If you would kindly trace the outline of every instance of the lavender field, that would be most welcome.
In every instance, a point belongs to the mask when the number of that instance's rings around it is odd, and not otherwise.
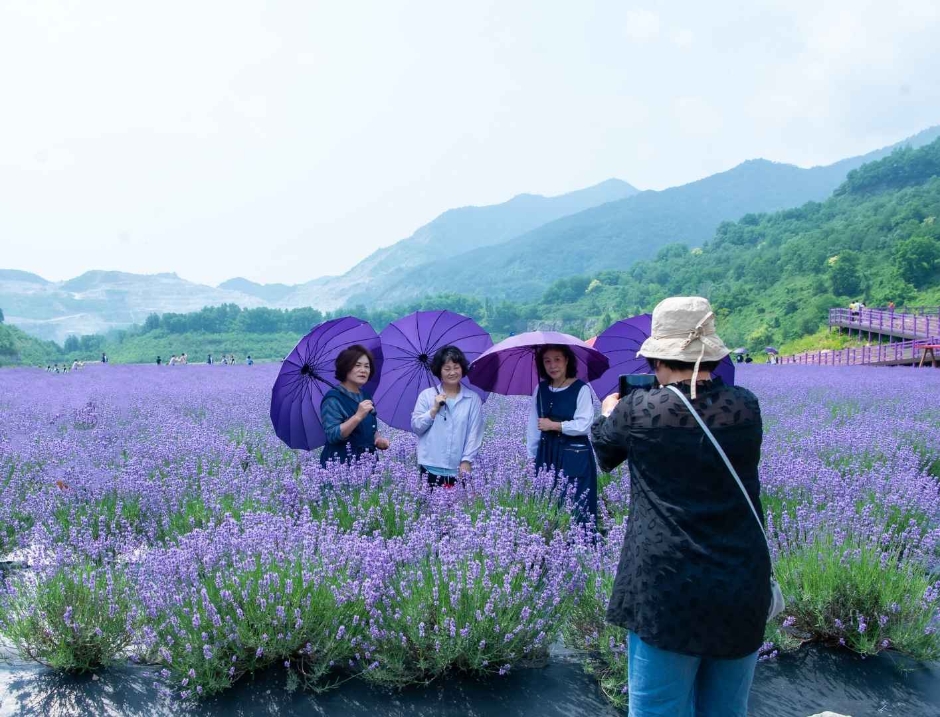
[[[107,366],[58,375],[30,369],[0,370],[0,554],[4,555],[0,635],[20,656],[65,671],[88,671],[125,659],[152,666],[155,681],[173,698],[193,698],[225,690],[244,675],[276,666],[292,685],[318,691],[352,680],[395,686],[425,682],[454,670],[498,677],[523,666],[543,664],[559,638],[578,651],[612,701],[623,702],[626,676],[623,633],[602,621],[629,510],[629,475],[603,476],[598,537],[575,529],[546,479],[532,474],[524,461],[525,400],[491,397],[485,408],[488,426],[484,448],[468,487],[427,493],[414,465],[415,441],[411,435],[390,431],[393,447],[375,462],[323,471],[314,455],[294,453],[279,443],[269,425],[268,404],[277,366]],[[761,400],[766,430],[761,475],[772,549],[789,608],[768,630],[764,658],[812,640],[866,654],[893,649],[923,660],[940,658],[940,370],[747,366],[738,376]]]

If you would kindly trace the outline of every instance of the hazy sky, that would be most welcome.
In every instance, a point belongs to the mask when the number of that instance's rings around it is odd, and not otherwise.
[[[61,2],[1,0],[0,13],[0,268],[21,268],[58,281],[92,269],[177,273],[186,279],[213,284],[238,275],[262,282],[299,282],[344,271],[377,248],[398,241],[449,207],[497,203],[523,192],[557,195],[616,176],[646,190],[683,184],[757,156],[809,166],[863,153],[940,123],[940,4],[937,0],[730,2],[453,2],[171,1]]]

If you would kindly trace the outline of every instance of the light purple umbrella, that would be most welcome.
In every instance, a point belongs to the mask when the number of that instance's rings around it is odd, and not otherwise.
[[[321,424],[320,404],[325,393],[339,383],[335,378],[335,360],[339,353],[350,346],[359,344],[371,351],[376,361],[371,380],[363,387],[370,395],[378,383],[382,365],[382,348],[378,336],[368,323],[354,317],[344,317],[320,323],[301,339],[284,361],[272,390],[270,416],[277,436],[291,448],[310,450],[325,445],[326,437]]]
[[[584,381],[591,381],[607,371],[609,360],[599,351],[573,336],[563,333],[549,331],[545,332],[535,331],[512,336],[491,347],[471,364],[469,375],[471,383],[482,389],[505,395],[531,395],[540,381],[536,366],[536,351],[543,345],[564,345],[570,347],[576,358],[578,378]]]
[[[645,358],[639,357],[635,355],[651,332],[652,316],[648,313],[631,317],[614,323],[598,336],[594,346],[606,355],[610,363],[610,368],[591,384],[600,399],[618,391],[619,375],[650,373],[649,365]],[[715,373],[727,384],[734,385],[734,364],[727,355],[720,363]]]
[[[380,334],[384,359],[382,379],[376,391],[374,399],[378,416],[390,425],[403,430],[411,431],[411,416],[419,393],[427,388],[439,385],[440,381],[431,371],[431,361],[438,350],[446,346],[455,346],[464,353],[468,361],[472,361],[494,344],[490,335],[469,317],[447,311],[419,311],[392,322]],[[486,400],[486,392],[472,386],[465,377],[462,384]]]

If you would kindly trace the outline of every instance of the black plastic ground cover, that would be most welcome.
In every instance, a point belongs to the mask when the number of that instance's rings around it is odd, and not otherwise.
[[[31,665],[0,666],[0,714],[27,717],[62,717],[76,715],[144,717],[194,716],[221,717],[304,716],[343,717],[612,717],[620,713],[607,702],[590,676],[575,661],[551,661],[546,667],[520,670],[506,677],[482,681],[460,677],[439,680],[426,687],[389,691],[354,681],[319,696],[286,690],[285,672],[276,670],[245,680],[219,697],[185,706],[160,697],[146,668],[123,666],[101,672],[97,679],[62,675]],[[759,666],[751,696],[751,714],[760,717],[804,717],[826,710],[857,717],[940,717],[940,664],[916,664],[885,655],[865,660],[843,653],[810,647]]]

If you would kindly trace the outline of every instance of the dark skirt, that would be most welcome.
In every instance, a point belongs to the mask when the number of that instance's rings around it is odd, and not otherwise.
[[[536,469],[543,470],[553,467],[556,478],[561,474],[574,489],[573,500],[577,502],[576,519],[583,524],[597,517],[597,481],[598,473],[594,453],[589,440],[586,436],[569,436],[552,431],[546,431],[541,434],[536,459]]]

